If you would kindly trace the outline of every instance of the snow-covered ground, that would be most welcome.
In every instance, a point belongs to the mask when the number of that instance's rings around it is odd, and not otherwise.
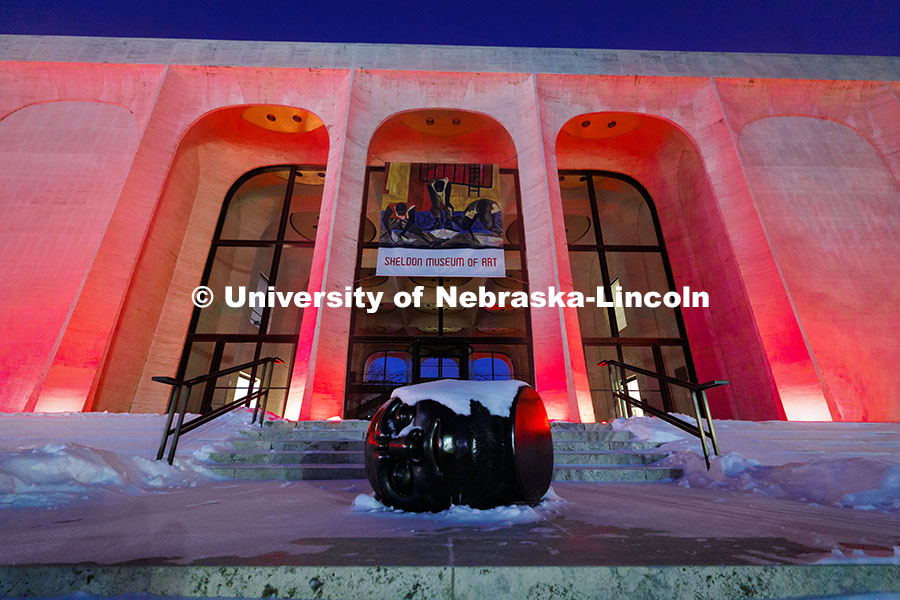
[[[713,421],[720,447],[721,457],[712,456],[711,468],[707,470],[698,439],[658,419],[650,417],[636,417],[629,419],[618,419],[611,424],[614,429],[630,431],[639,440],[663,443],[661,449],[672,453],[664,464],[684,467],[685,475],[676,483],[683,487],[722,489],[857,509],[900,513],[900,423],[836,423]],[[691,417],[680,415],[683,420],[694,422]]]
[[[481,536],[536,535],[553,551],[560,535],[583,535],[590,551],[612,553],[584,560],[621,560],[622,552],[641,553],[647,535],[687,541],[696,552],[725,556],[722,560],[761,561],[900,563],[900,424],[807,423],[716,421],[722,454],[707,472],[697,440],[652,417],[614,421],[613,428],[631,431],[637,439],[657,441],[674,454],[667,461],[685,467],[685,477],[669,484],[601,484],[559,483],[547,501],[538,507],[506,507],[480,512],[460,506],[436,515],[417,515],[388,510],[374,502],[367,482],[223,482],[205,466],[210,449],[249,424],[249,412],[231,414],[182,438],[174,465],[154,460],[165,417],[157,415],[103,414],[0,414],[0,532],[1,564],[92,561],[107,563],[164,556],[174,564],[187,564],[205,557],[231,556],[249,560],[264,553],[335,552],[330,560],[365,552],[363,542],[350,542],[366,529],[389,538],[449,535],[474,530]],[[628,546],[591,546],[597,535],[610,541],[629,539]],[[349,544],[345,554],[319,548],[336,548]],[[513,543],[501,536],[493,544]],[[299,541],[323,539],[319,545]]]
[[[707,471],[697,439],[653,417],[638,417],[613,421],[613,429],[630,431],[638,440],[664,443],[661,449],[672,453],[665,463],[685,468],[685,476],[675,484],[683,487],[720,489],[857,509],[900,513],[900,423],[820,423],[715,421],[722,457],[712,457],[711,470]],[[37,414],[0,414],[0,506],[55,506],[102,491],[116,491],[132,495],[161,492],[221,478],[204,466],[210,449],[249,424],[250,412],[240,409],[182,437],[174,465],[154,460],[164,420],[163,415],[90,413]]]

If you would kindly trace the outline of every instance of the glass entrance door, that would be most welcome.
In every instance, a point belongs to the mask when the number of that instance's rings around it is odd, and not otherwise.
[[[415,382],[419,383],[444,379],[460,379],[465,380],[469,379],[469,358],[471,351],[467,344],[449,343],[443,343],[435,344],[433,339],[426,342],[421,342],[417,340],[414,355],[418,356],[416,363]]]

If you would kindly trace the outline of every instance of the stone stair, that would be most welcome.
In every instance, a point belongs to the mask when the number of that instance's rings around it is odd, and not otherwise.
[[[226,448],[209,454],[210,468],[217,473],[237,479],[311,480],[332,479],[365,479],[363,440],[369,422],[358,420],[332,421],[270,422],[263,428],[251,428],[226,441]],[[624,482],[646,482],[676,479],[682,475],[681,469],[656,465],[668,455],[657,450],[658,444],[632,441],[630,432],[613,431],[609,425],[554,422],[552,428],[554,447],[554,481]]]
[[[632,441],[632,433],[624,431],[614,431],[609,424],[553,422],[551,426],[554,445],[554,481],[627,482],[651,482],[681,478],[682,470],[678,468],[658,466],[658,462],[667,457],[666,453],[656,450],[660,444]]]

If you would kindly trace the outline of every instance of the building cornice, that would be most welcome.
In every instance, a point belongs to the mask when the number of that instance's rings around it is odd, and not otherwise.
[[[900,57],[828,55],[697,52],[423,45],[241,41],[10,35],[0,35],[0,61],[189,65],[279,68],[358,69],[417,71],[527,73],[635,76],[736,77],[844,80],[900,81]]]

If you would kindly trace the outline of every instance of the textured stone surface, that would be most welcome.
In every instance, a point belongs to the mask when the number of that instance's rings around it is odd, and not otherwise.
[[[621,50],[365,44],[114,38],[0,35],[0,54],[9,60],[107,62],[159,64],[191,64],[277,68],[289,67],[342,69],[346,68],[489,72],[562,73],[624,75],[662,75],[738,77],[776,77],[820,79],[900,79],[900,58],[890,57],[690,52]]]
[[[166,596],[276,598],[458,599],[481,598],[549,599],[624,598],[640,600],[680,598],[717,599],[804,597],[900,590],[900,567],[884,565],[834,566],[724,566],[702,567],[210,567],[0,567],[0,596],[43,597],[80,592],[104,596],[138,592]]]
[[[259,598],[325,598],[329,599],[362,598],[382,599],[407,598],[411,599],[452,598],[452,571],[446,567],[202,567],[88,567],[0,568],[0,596],[40,597],[82,592],[103,596],[140,592],[164,596],[234,597]]]
[[[635,600],[662,598],[708,598],[721,600],[743,598],[780,598],[894,590],[900,586],[900,567],[886,566],[870,566],[762,567],[745,566],[741,567],[656,567],[560,568],[550,567],[528,568],[457,568],[454,573],[454,594],[460,598],[476,597],[545,598],[627,598]]]

